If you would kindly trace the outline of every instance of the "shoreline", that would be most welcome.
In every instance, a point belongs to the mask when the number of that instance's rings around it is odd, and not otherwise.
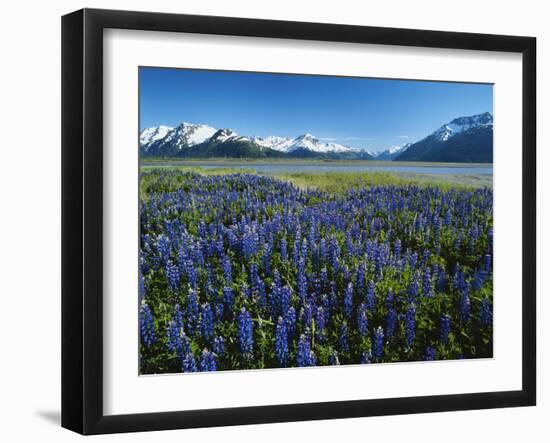
[[[282,160],[256,159],[222,158],[202,159],[198,158],[192,159],[166,158],[153,158],[149,159],[139,159],[139,166],[156,166],[163,165],[170,166],[174,165],[191,166],[196,166],[197,164],[206,163],[214,165],[235,164],[266,165],[278,166],[308,164],[315,165],[340,166],[348,166],[353,165],[362,166],[385,167],[412,167],[457,168],[492,168],[494,163],[470,163],[448,162],[427,162],[405,161],[362,160],[337,160],[311,159]]]

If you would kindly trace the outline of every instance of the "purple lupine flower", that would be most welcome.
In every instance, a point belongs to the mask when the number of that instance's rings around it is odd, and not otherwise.
[[[459,304],[459,309],[460,317],[462,321],[468,321],[470,318],[470,314],[471,310],[470,305],[470,299],[468,290],[464,289],[460,297]]]
[[[266,243],[264,247],[262,258],[262,263],[265,276],[266,275],[270,275],[271,273],[271,266],[272,248],[270,244]]]
[[[280,366],[282,367],[286,367],[288,361],[289,353],[288,343],[287,330],[285,323],[282,317],[279,317],[276,325],[275,336],[275,354]]]
[[[394,302],[394,295],[392,290],[391,287],[388,291],[388,292],[385,299],[385,305],[388,310],[392,308],[393,308]]]
[[[493,318],[492,306],[488,298],[484,298],[482,301],[480,311],[480,322],[483,326],[487,326],[491,324],[492,324]]]
[[[356,274],[355,284],[357,292],[360,293],[364,289],[365,283],[365,269],[363,265],[359,265],[357,269]]]
[[[345,353],[349,353],[350,350],[349,345],[349,333],[347,324],[345,322],[341,325],[340,329],[339,338],[339,348],[341,352]]]
[[[322,306],[318,306],[316,311],[315,318],[315,334],[318,341],[323,342],[325,338],[326,318],[325,312]]]
[[[323,267],[320,272],[319,280],[322,287],[325,287],[328,281],[328,272],[326,267]]]
[[[424,297],[431,298],[434,296],[433,287],[433,283],[432,283],[430,270],[427,266],[424,273],[423,282],[423,293]]]
[[[232,269],[231,262],[228,257],[224,255],[222,259],[222,267],[226,286],[231,286],[233,282],[232,273]]]
[[[436,360],[437,354],[436,349],[430,346],[428,346],[425,351],[424,360],[427,361],[431,361]]]
[[[324,264],[327,262],[327,247],[325,238],[321,238],[319,248],[319,252],[321,263]],[[325,270],[327,269],[325,268],[324,268]]]
[[[217,370],[216,358],[214,354],[207,349],[205,348],[202,352],[200,360],[200,371],[203,372],[212,372]]]
[[[301,334],[299,340],[297,348],[296,361],[298,367],[303,367],[312,366],[311,355],[311,350],[309,341],[307,339],[306,335]]]
[[[145,281],[142,273],[140,270],[139,277],[139,298],[141,302],[145,297],[146,295],[146,292]]]
[[[165,262],[165,271],[169,287],[173,291],[177,291],[179,287],[180,276],[178,267],[169,259]]]
[[[189,282],[191,287],[194,289],[198,288],[197,287],[198,277],[197,271],[191,260],[188,260],[186,268],[187,276]]]
[[[382,359],[384,352],[384,333],[383,328],[379,327],[374,331],[373,338],[373,342],[372,353],[373,357],[376,361],[380,361]]]
[[[397,315],[396,311],[392,308],[391,308],[387,310],[386,319],[386,335],[388,339],[390,339],[394,336],[397,322]]]
[[[197,372],[197,367],[196,362],[194,356],[191,352],[189,352],[183,357],[182,362],[182,366],[183,372]]]
[[[351,318],[352,311],[353,309],[353,287],[351,281],[347,286],[344,297],[344,314],[347,319]]]
[[[401,256],[401,243],[400,239],[397,239],[394,244],[394,255],[396,260],[400,260]]]
[[[252,354],[253,350],[253,328],[251,316],[249,312],[243,307],[238,317],[238,332],[240,348],[240,351],[243,356],[248,356]]]
[[[369,334],[368,333],[368,327],[367,308],[365,303],[364,303],[359,306],[359,308],[357,314],[357,329],[362,338]]]
[[[288,256],[287,243],[285,238],[284,237],[281,239],[280,246],[280,253],[281,261],[285,262],[288,260]]]
[[[303,303],[304,302],[307,296],[307,292],[308,286],[307,279],[304,268],[300,267],[297,279],[298,290],[298,294]],[[303,262],[302,258],[299,262]]]
[[[170,352],[174,352],[180,357],[184,351],[189,352],[188,346],[189,344],[186,336],[183,330],[184,326],[184,321],[183,314],[178,304],[176,304],[174,310],[174,314],[171,321],[169,323],[166,331],[167,339],[167,347]]]
[[[411,348],[413,344],[415,339],[416,329],[416,310],[414,304],[410,304],[407,310],[405,317],[405,340],[407,348]]]
[[[419,286],[418,281],[415,275],[409,285],[407,291],[409,302],[413,303],[416,302],[419,292]]]
[[[157,243],[156,245],[160,259],[162,263],[165,263],[170,259],[171,251],[170,243],[169,238],[163,235],[160,235],[157,239]]]
[[[282,313],[286,313],[290,307],[291,297],[291,292],[290,288],[286,285],[281,288],[280,295],[280,312]]]
[[[213,317],[213,313],[211,307],[209,303],[206,303],[201,306],[200,320],[200,324],[201,334],[204,340],[208,342],[212,339],[214,331]]]
[[[198,304],[197,293],[193,288],[189,292],[187,299],[187,330],[190,335],[194,334],[198,324],[199,316],[199,309]]]
[[[492,271],[491,270],[492,258],[490,254],[486,254],[484,258],[483,271],[488,274]]]
[[[463,272],[461,267],[458,263],[455,268],[455,272],[453,280],[453,284],[456,290],[460,292],[464,292],[467,288],[467,284],[465,278],[464,272]]]
[[[140,332],[141,340],[145,347],[150,348],[156,341],[156,330],[153,315],[147,303],[142,302],[139,313],[139,318]]]
[[[309,252],[307,240],[305,237],[302,242],[301,252],[301,256],[303,260],[307,260],[307,258],[309,254]]]
[[[214,338],[213,349],[214,353],[219,357],[223,357],[225,354],[225,341],[223,337],[219,336],[218,336]]]
[[[446,345],[448,343],[448,339],[451,328],[451,318],[447,315],[443,315],[440,319],[440,339],[442,343]]]
[[[225,286],[222,290],[222,295],[223,301],[230,311],[231,310],[232,310],[234,303],[234,297],[233,290],[231,287]]]
[[[301,310],[301,320],[302,324],[306,326],[307,328],[311,328],[313,319],[313,308],[311,304],[310,303],[306,303]]]
[[[255,289],[255,286],[258,279],[258,267],[257,263],[253,262],[250,264],[249,277],[249,283],[252,288]]]
[[[295,308],[291,306],[286,313],[284,317],[285,324],[287,329],[287,334],[290,338],[294,337],[294,336],[296,329],[296,312]]]
[[[445,270],[441,265],[439,269],[437,281],[437,290],[440,292],[444,292],[447,286],[447,278]]]
[[[365,302],[366,306],[369,311],[373,310],[375,307],[375,288],[374,283],[371,279],[368,284],[366,293]]]

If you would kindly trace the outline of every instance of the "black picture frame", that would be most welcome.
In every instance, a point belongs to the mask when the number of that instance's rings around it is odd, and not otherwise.
[[[536,38],[525,37],[401,29],[188,15],[84,9],[64,16],[62,20],[62,426],[82,434],[95,434],[326,419],[536,405],[536,94]],[[103,150],[102,146],[103,128],[103,30],[108,28],[307,40],[508,52],[522,54],[523,72],[522,156],[523,160],[522,293],[522,390],[460,394],[314,403],[118,415],[103,415],[102,273],[103,259]]]

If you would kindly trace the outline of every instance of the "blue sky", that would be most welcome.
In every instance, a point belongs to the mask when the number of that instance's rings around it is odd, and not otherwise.
[[[160,125],[176,126],[183,121],[207,124],[216,128],[230,128],[243,135],[295,137],[305,133],[310,133],[321,139],[356,147],[379,151],[389,147],[417,141],[454,118],[493,111],[493,85],[478,84],[316,76],[140,67],[139,71],[140,87],[140,129]]]

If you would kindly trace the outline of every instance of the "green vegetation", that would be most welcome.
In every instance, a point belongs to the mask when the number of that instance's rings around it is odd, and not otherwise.
[[[474,184],[467,181],[461,181],[460,177],[453,176],[449,177],[443,176],[442,177],[425,174],[417,174],[413,175],[383,172],[328,172],[308,173],[301,172],[297,173],[273,174],[277,177],[289,181],[302,188],[312,188],[336,194],[343,193],[350,189],[356,189],[367,188],[373,186],[401,186],[412,184],[423,186],[438,187],[444,190],[455,188],[465,189],[476,188]]]
[[[409,184],[423,186],[438,187],[445,191],[453,188],[466,189],[492,187],[492,177],[488,175],[423,174],[410,174],[383,172],[320,172],[277,172],[262,174],[279,178],[292,183],[303,189],[316,189],[335,194],[340,194],[349,189],[357,189],[374,186],[401,186]],[[177,170],[183,172],[193,172],[205,175],[218,175],[242,173],[254,174],[256,172],[251,168],[238,168],[222,167],[206,168],[188,165],[183,166],[163,165],[143,165],[142,170],[149,171],[154,169],[171,170]],[[141,184],[141,194],[144,199],[148,189],[146,181]]]

